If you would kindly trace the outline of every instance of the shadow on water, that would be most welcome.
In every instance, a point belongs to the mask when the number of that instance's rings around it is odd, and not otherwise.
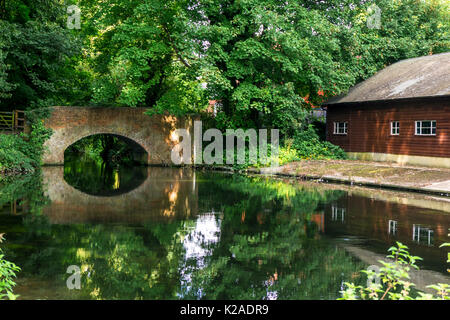
[[[147,168],[143,166],[137,167],[131,167],[127,165],[113,165],[109,162],[97,161],[92,160],[88,161],[71,160],[64,163],[64,180],[76,189],[87,194],[92,195],[109,197],[127,193],[140,186],[147,178]]]
[[[366,280],[357,274],[371,262],[367,257],[386,254],[386,249],[397,240],[409,245],[413,254],[423,256],[425,260],[421,267],[431,269],[432,277],[424,279],[449,283],[446,275],[446,250],[438,246],[447,240],[446,230],[449,226],[450,208],[447,203],[430,199],[413,199],[411,195],[379,192],[375,195],[364,189],[351,189],[335,186],[195,171],[190,169],[145,167],[105,169],[91,164],[74,162],[62,167],[45,167],[39,175],[0,184],[0,233],[7,232],[7,242],[2,245],[8,258],[21,267],[16,292],[26,299],[337,299],[343,281],[362,283]],[[67,290],[67,268],[70,264],[81,268],[81,290]]]

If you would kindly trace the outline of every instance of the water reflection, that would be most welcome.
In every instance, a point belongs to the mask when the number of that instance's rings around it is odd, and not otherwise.
[[[339,221],[343,223],[344,223],[346,210],[345,208],[340,208],[335,205],[332,205],[332,215],[331,217],[332,221]]]
[[[422,207],[403,203],[405,198],[378,198],[332,186],[201,172],[177,168],[138,168],[130,176],[146,177],[129,191],[109,195],[88,193],[90,179],[97,179],[102,176],[93,174],[77,181],[79,188],[75,188],[64,167],[47,167],[40,176],[0,185],[0,232],[7,232],[7,241],[4,246],[7,256],[22,268],[18,281],[17,292],[24,298],[37,299],[325,299],[337,299],[343,281],[364,282],[357,272],[368,267],[364,255],[386,254],[386,249],[397,240],[410,246],[412,253],[425,259],[422,267],[437,271],[439,281],[446,283],[446,250],[438,246],[447,240],[450,211],[439,202]],[[82,290],[70,291],[65,287],[68,265],[78,265],[82,271]],[[104,187],[115,186],[122,187],[127,171],[118,171],[120,184],[114,178]]]
[[[152,219],[161,220],[168,218],[188,217],[196,213],[197,203],[197,192],[192,181],[195,177],[192,170],[149,167],[136,167],[137,173],[127,175],[131,169],[120,171],[120,179],[128,183],[121,183],[120,192],[106,197],[105,195],[113,185],[113,182],[106,185],[105,192],[100,192],[101,195],[93,195],[77,189],[69,183],[74,182],[66,177],[67,167],[46,167],[43,171],[44,183],[46,187],[46,192],[52,203],[44,208],[44,212],[49,218],[52,223],[113,223],[142,223]],[[87,185],[89,181],[101,179],[102,175],[97,175],[91,173],[84,178]],[[133,180],[136,176],[143,179]],[[136,182],[133,187],[132,182]]]
[[[394,220],[389,220],[388,225],[388,233],[389,235],[396,236],[397,234],[397,226],[398,222]]]
[[[112,165],[108,162],[90,160],[90,161],[71,160],[64,163],[64,179],[69,185],[82,192],[90,195],[101,196],[115,196],[127,193],[140,186],[147,178],[147,167],[132,167],[125,165]]]
[[[425,244],[429,246],[433,246],[434,242],[434,233],[433,229],[419,225],[414,224],[413,227],[413,241],[417,242],[419,244]]]
[[[214,212],[199,215],[196,220],[194,225],[186,230],[187,234],[183,240],[183,245],[185,252],[183,265],[180,270],[181,280],[181,292],[178,296],[182,298],[186,295],[194,295],[201,299],[204,295],[201,287],[198,292],[193,293],[191,284],[194,273],[204,269],[207,265],[207,257],[213,255],[213,249],[220,239],[220,232],[221,218]]]
[[[363,239],[364,245],[369,247],[377,253],[384,254],[387,246],[399,241],[409,246],[414,255],[424,258],[421,266],[445,273],[447,268],[447,250],[438,247],[445,242],[449,242],[448,233],[450,226],[450,203],[445,201],[437,202],[441,210],[429,209],[427,203],[422,207],[403,204],[402,198],[385,200],[369,197],[364,193],[353,192],[344,195],[334,203],[327,204],[324,209],[326,213],[325,222],[326,233],[333,237],[352,237],[358,239]]]

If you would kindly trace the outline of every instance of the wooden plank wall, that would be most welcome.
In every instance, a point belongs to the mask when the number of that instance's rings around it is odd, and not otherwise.
[[[331,105],[327,107],[327,140],[334,144],[338,145],[348,152],[368,152],[439,157],[450,157],[450,97],[444,98],[434,98],[415,100],[372,102],[368,103],[339,105]],[[437,120],[436,136],[415,136],[415,120]],[[333,125],[334,121],[348,121],[348,135],[333,135]],[[400,135],[396,136],[390,134],[390,121],[400,121]]]

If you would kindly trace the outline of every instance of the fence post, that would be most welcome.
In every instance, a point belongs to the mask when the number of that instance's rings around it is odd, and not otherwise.
[[[11,126],[13,127],[11,129],[13,134],[15,134],[16,122],[17,117],[16,116],[16,112],[14,109],[12,112]]]

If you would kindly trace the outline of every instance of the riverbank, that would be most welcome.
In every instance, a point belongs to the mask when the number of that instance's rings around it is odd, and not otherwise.
[[[282,166],[270,168],[252,168],[247,171],[251,173],[267,174],[292,177],[325,182],[340,183],[390,189],[395,190],[417,192],[450,197],[450,169],[412,166],[402,166],[394,163],[374,162],[347,160],[306,160],[288,163]]]
[[[51,134],[50,130],[46,129],[40,119],[36,120],[30,120],[29,122],[33,127],[33,131],[29,134],[4,134],[0,133],[0,178],[8,176],[21,176],[30,174],[40,167],[42,155],[44,150],[43,146],[45,141]]]
[[[290,177],[308,180],[313,180],[321,182],[338,183],[388,189],[400,191],[415,192],[450,197],[450,169],[413,166],[404,166],[394,163],[361,161],[351,160],[303,160],[289,163],[282,166],[269,168],[250,168],[245,171],[249,173]],[[11,176],[32,173],[32,170],[15,169],[17,170],[0,170],[0,176]],[[233,167],[201,166],[195,166],[193,167],[212,170],[220,170],[233,171]]]

